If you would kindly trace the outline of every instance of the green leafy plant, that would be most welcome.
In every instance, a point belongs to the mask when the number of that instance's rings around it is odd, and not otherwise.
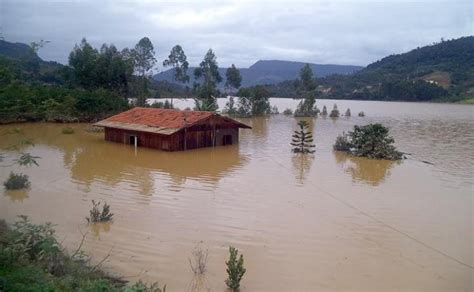
[[[294,145],[293,152],[298,153],[313,153],[316,151],[312,149],[316,147],[313,143],[313,137],[311,131],[309,131],[309,126],[307,121],[300,121],[299,123],[298,121],[299,130],[295,131],[292,137],[292,142],[290,143],[293,147]]]
[[[354,130],[337,138],[333,148],[338,151],[345,151],[349,152],[353,155],[375,159],[399,160],[403,158],[403,154],[397,150],[393,145],[394,141],[393,137],[389,136],[389,129],[378,123],[374,124],[370,124],[363,126],[354,126]]]
[[[240,282],[246,271],[244,267],[244,261],[242,253],[238,259],[238,250],[230,245],[229,250],[229,259],[226,263],[227,267],[226,272],[227,270],[228,277],[225,282],[228,287],[234,292],[239,290],[240,286]]]
[[[4,183],[5,188],[9,190],[17,190],[27,188],[31,185],[30,184],[28,176],[24,174],[16,174],[12,172],[10,172],[10,176],[9,177]]]
[[[90,217],[86,217],[87,222],[89,223],[106,222],[111,221],[114,215],[114,214],[110,212],[110,205],[108,205],[105,201],[101,209],[100,210],[101,202],[95,202],[93,199],[92,201],[93,208],[90,211]]]
[[[145,283],[140,280],[139,281],[132,285],[125,288],[123,292],[166,292],[166,285],[162,288],[161,289],[157,281],[151,284],[149,284]]]

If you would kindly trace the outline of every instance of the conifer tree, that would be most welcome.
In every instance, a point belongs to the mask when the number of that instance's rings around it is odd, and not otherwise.
[[[309,131],[309,126],[307,121],[301,121],[297,124],[300,128],[300,129],[296,131],[294,131],[294,135],[292,136],[292,140],[291,145],[294,146],[293,151],[293,152],[298,153],[313,153],[316,151],[312,148],[315,148],[315,145],[313,143],[313,137],[311,131]]]

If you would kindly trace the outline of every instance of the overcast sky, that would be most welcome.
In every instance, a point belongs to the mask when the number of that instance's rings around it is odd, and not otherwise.
[[[299,0],[287,1],[209,1],[205,0],[185,1],[174,0],[164,1],[68,1],[0,0],[0,19],[1,33],[7,41],[31,43],[42,39],[50,41],[39,53],[43,59],[67,63],[68,55],[74,45],[84,37],[97,48],[104,43],[112,43],[121,48],[134,46],[141,37],[148,36],[155,46],[156,56],[160,63],[168,54],[172,46],[179,44],[183,47],[192,66],[198,64],[207,50],[211,48],[215,51],[220,67],[226,67],[233,63],[240,67],[248,67],[258,60],[278,59],[328,64],[366,65],[390,54],[406,52],[411,49],[438,41],[442,38],[449,39],[473,34],[473,1],[467,0],[387,0],[303,1]]]

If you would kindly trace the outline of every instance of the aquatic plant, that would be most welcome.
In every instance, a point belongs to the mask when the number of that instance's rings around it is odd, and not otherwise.
[[[108,205],[105,201],[101,211],[100,208],[101,202],[95,202],[93,199],[92,202],[93,207],[90,211],[90,217],[86,217],[86,219],[89,223],[106,222],[111,221],[114,214],[110,212],[110,205]]]
[[[307,121],[301,121],[297,123],[300,128],[299,130],[295,131],[292,137],[292,142],[290,143],[293,147],[294,145],[293,152],[298,153],[313,153],[316,151],[312,149],[316,147],[313,143],[313,137],[311,131],[309,131],[309,126]]]
[[[348,108],[345,113],[346,118],[347,117],[350,117],[351,115],[351,113],[350,108]]]
[[[241,280],[246,271],[244,267],[244,261],[242,253],[237,260],[238,254],[238,250],[230,245],[229,250],[229,259],[226,263],[227,267],[226,272],[227,270],[228,277],[225,281],[226,285],[234,292],[239,290]]]
[[[192,254],[192,258],[188,258],[189,263],[192,271],[195,274],[201,275],[205,273],[207,269],[208,253],[208,249],[204,250],[199,246],[198,246],[193,250]]]
[[[27,175],[23,174],[16,174],[12,172],[11,171],[9,177],[4,183],[4,185],[6,189],[11,190],[17,190],[27,188],[30,186],[29,178]]]
[[[73,134],[75,132],[73,128],[69,127],[66,127],[62,129],[62,134]]]
[[[330,114],[329,113],[329,117],[334,118],[340,117],[339,116],[340,114],[336,104],[334,104],[333,108]]]
[[[336,151],[345,151],[349,152],[353,155],[375,159],[399,160],[403,158],[403,154],[397,150],[393,145],[394,141],[393,137],[389,136],[389,129],[378,123],[361,126],[355,125],[354,130],[345,135],[337,137],[336,142],[333,147]]]
[[[286,108],[283,112],[284,115],[293,115],[293,111],[289,108]]]

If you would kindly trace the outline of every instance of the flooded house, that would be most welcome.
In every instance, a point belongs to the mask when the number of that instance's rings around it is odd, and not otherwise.
[[[251,129],[251,127],[232,119],[213,112],[195,111],[183,111],[171,109],[165,109],[136,107],[132,109],[118,114],[96,123],[95,126],[103,127],[105,131],[105,140],[119,143],[130,144],[136,146],[152,148],[168,151],[179,151],[205,147],[209,147],[231,145],[239,142],[239,128]]]

